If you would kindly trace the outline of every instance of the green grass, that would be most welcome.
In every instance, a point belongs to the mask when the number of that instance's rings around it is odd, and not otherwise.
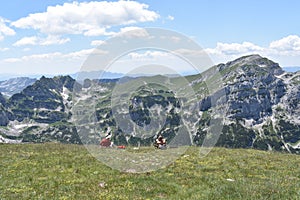
[[[205,158],[199,158],[199,148],[191,147],[179,158],[172,164],[162,169],[152,172],[136,174],[126,173],[111,169],[97,160],[87,152],[84,146],[71,145],[48,143],[50,144],[0,144],[0,199],[123,199],[227,199],[300,199],[300,156],[282,153],[267,152],[255,150],[214,148]]]

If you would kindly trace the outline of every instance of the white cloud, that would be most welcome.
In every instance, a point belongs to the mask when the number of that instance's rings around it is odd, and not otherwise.
[[[181,39],[180,37],[172,36],[170,39],[176,43],[182,40]]]
[[[283,38],[275,41],[270,42],[269,46],[267,47],[262,47],[249,42],[237,43],[217,43],[217,46],[214,48],[208,48],[204,50],[210,55],[220,56],[238,56],[246,54],[252,54],[256,53],[263,54],[267,56],[276,56],[274,55],[283,56],[291,56],[300,55],[300,37],[296,35],[290,35],[288,36]]]
[[[173,16],[169,15],[168,14],[167,19],[173,21],[175,18]]]
[[[132,60],[140,60],[142,61],[149,60],[147,61],[151,60],[155,60],[163,58],[161,57],[165,57],[172,56],[169,53],[160,51],[147,51],[145,52],[132,52],[128,54],[129,58]]]
[[[9,21],[4,19],[0,17],[0,41],[4,39],[4,36],[10,36],[15,35],[15,31],[6,25],[6,23],[10,22]]]
[[[267,52],[270,52],[268,48],[261,47],[255,44],[249,42],[237,43],[224,43],[218,42],[215,48],[208,48],[203,50],[210,56],[210,58],[216,63],[223,63],[237,58],[245,55],[254,54],[259,54],[263,56],[267,56]]]
[[[32,49],[30,48],[26,48],[22,49],[24,52],[29,51]]]
[[[8,51],[10,49],[8,48],[0,48],[0,52]]]
[[[282,51],[300,51],[300,37],[296,35],[290,35],[288,36],[283,38],[279,40],[274,41],[270,43],[270,48],[275,50]]]
[[[61,45],[59,44],[64,44],[70,41],[70,39],[68,38],[62,38],[55,36],[51,36],[51,35],[46,38],[44,39],[41,39],[39,42],[40,45],[46,46],[54,44],[56,44]]]
[[[115,33],[113,32],[107,32],[106,28],[99,28],[95,27],[97,28],[92,28],[88,30],[83,33],[85,37],[86,36],[97,36],[102,35],[107,36],[112,35]]]
[[[11,23],[14,26],[18,28],[29,28],[38,30],[42,33],[50,35],[75,34],[82,34],[87,36],[106,35],[114,34],[106,30],[113,26],[133,24],[141,22],[145,22],[154,21],[159,18],[159,15],[155,12],[148,9],[148,5],[133,1],[127,1],[109,2],[105,1],[99,2],[95,1],[93,2],[84,2],[80,3],[76,2],[70,3],[64,3],[63,5],[49,6],[46,12],[40,13],[35,13]]]
[[[37,37],[33,36],[34,37],[25,37],[19,40],[13,44],[13,46],[17,46],[30,45],[36,45],[37,43],[37,39],[38,41]]]
[[[186,56],[189,57],[202,57],[207,55],[205,50],[201,50],[185,49],[178,49],[174,51],[174,53],[185,56],[186,58]]]
[[[106,43],[104,42],[106,41],[101,40],[95,40],[91,42],[91,46],[98,46]]]
[[[145,38],[149,37],[149,34],[146,29],[138,27],[128,26],[130,27],[125,27],[120,29],[120,32],[117,33],[113,36],[119,36],[129,38]]]
[[[91,48],[93,49],[85,49],[78,51],[68,53],[64,54],[60,52],[56,52],[41,54],[35,54],[31,55],[23,56],[19,58],[9,58],[2,60],[5,62],[11,62],[9,63],[16,62],[31,62],[42,61],[47,62],[51,60],[68,59],[78,59],[83,61],[85,59],[90,55],[93,54],[105,54],[108,52],[99,49],[95,49]]]
[[[290,35],[279,40],[271,41],[268,46],[264,47],[248,42],[238,43],[217,43],[216,48],[210,48],[204,49],[208,54],[216,63],[225,62],[239,57],[244,55],[255,54],[259,54],[269,58],[275,60],[280,63],[284,66],[299,65],[300,47],[300,37],[296,35]]]
[[[45,53],[41,54],[36,54],[28,55],[20,57],[13,57],[0,60],[0,66],[6,66],[2,69],[2,73],[7,73],[30,74],[67,74],[74,73],[78,72],[86,59],[91,55],[101,55],[109,53],[99,49],[90,48],[92,49],[83,49],[83,50],[66,53],[58,52]]]
[[[151,75],[160,74],[174,74],[179,73],[177,74],[184,73],[196,73],[194,68],[190,63],[178,56],[172,52],[168,52],[159,50],[137,50],[124,55],[116,60],[111,64],[107,70],[113,72],[117,72],[127,74],[153,74]]]
[[[39,60],[43,60],[45,61],[51,59],[56,59],[63,56],[63,54],[59,52],[53,52],[55,53],[38,54],[29,55],[20,57],[21,58],[8,58],[3,60],[4,62],[13,63],[20,62],[24,62],[28,61],[35,62]]]
[[[23,60],[19,58],[6,58],[8,59],[4,59],[3,62],[7,63],[11,63],[20,62]]]
[[[47,60],[56,59],[58,57],[62,56],[62,53],[58,52],[53,52],[55,53],[38,54],[31,55],[27,56],[23,56],[21,60],[24,61],[40,60],[45,60],[43,61]]]
[[[13,44],[13,46],[17,46],[32,45],[39,45],[46,46],[55,44],[58,45],[66,43],[70,41],[70,39],[68,38],[61,38],[57,36],[52,36],[50,35],[46,38],[39,38],[35,36],[29,37],[25,37],[19,40]]]
[[[78,51],[69,53],[62,56],[63,58],[80,59],[86,58],[90,55],[101,55],[106,54],[109,52],[98,49],[85,49]]]
[[[216,48],[211,49],[211,48],[206,49],[206,51],[210,54],[215,54],[234,55],[248,53],[254,53],[261,52],[265,49],[261,47],[249,42],[243,42],[242,44],[236,43],[217,43],[217,44]]]

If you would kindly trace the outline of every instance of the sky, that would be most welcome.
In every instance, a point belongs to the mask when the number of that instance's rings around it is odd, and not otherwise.
[[[153,0],[129,1],[96,1],[80,0],[74,1],[52,0],[11,0],[1,2],[0,11],[0,66],[1,74],[16,74],[24,76],[31,74],[70,74],[80,71],[84,62],[97,46],[121,33],[131,30],[152,27],[171,30],[187,36],[199,44],[215,64],[226,62],[244,55],[257,54],[267,57],[278,63],[283,67],[300,66],[300,1],[295,0],[277,1],[268,0],[260,1],[256,0],[248,1],[226,0],[189,0],[183,1],[165,0],[161,1]],[[128,63],[116,67],[114,72],[126,73],[126,66],[134,59],[140,59],[150,55],[165,56],[165,53],[158,54],[154,52],[142,51],[132,53],[126,57]],[[184,67],[180,68],[175,70],[184,71]]]

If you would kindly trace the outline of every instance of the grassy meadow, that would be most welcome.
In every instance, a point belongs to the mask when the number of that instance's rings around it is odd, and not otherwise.
[[[44,144],[0,144],[0,199],[100,199],[126,199],[130,200],[143,199],[220,199],[300,199],[300,156],[285,153],[269,152],[247,149],[233,149],[215,148],[204,158],[199,157],[199,148],[195,147],[190,148],[174,162],[166,167],[152,172],[142,173],[127,173],[114,170],[95,159],[83,146],[52,143]]]

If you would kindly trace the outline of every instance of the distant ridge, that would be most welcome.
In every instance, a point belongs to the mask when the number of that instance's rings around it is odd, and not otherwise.
[[[72,74],[70,76],[75,79],[81,81],[85,79],[92,79],[90,80],[97,79],[113,79],[120,78],[124,76],[124,74],[120,73],[107,72],[103,71],[99,70],[101,71],[83,71]]]
[[[300,70],[300,66],[291,66],[289,67],[283,67],[283,70],[287,72],[296,72]]]
[[[23,77],[18,77],[16,78],[11,78],[7,80],[4,81],[0,81],[0,93],[1,93],[6,96],[12,96],[12,95],[20,92],[25,88],[28,86],[33,84],[37,79],[33,78]]]

